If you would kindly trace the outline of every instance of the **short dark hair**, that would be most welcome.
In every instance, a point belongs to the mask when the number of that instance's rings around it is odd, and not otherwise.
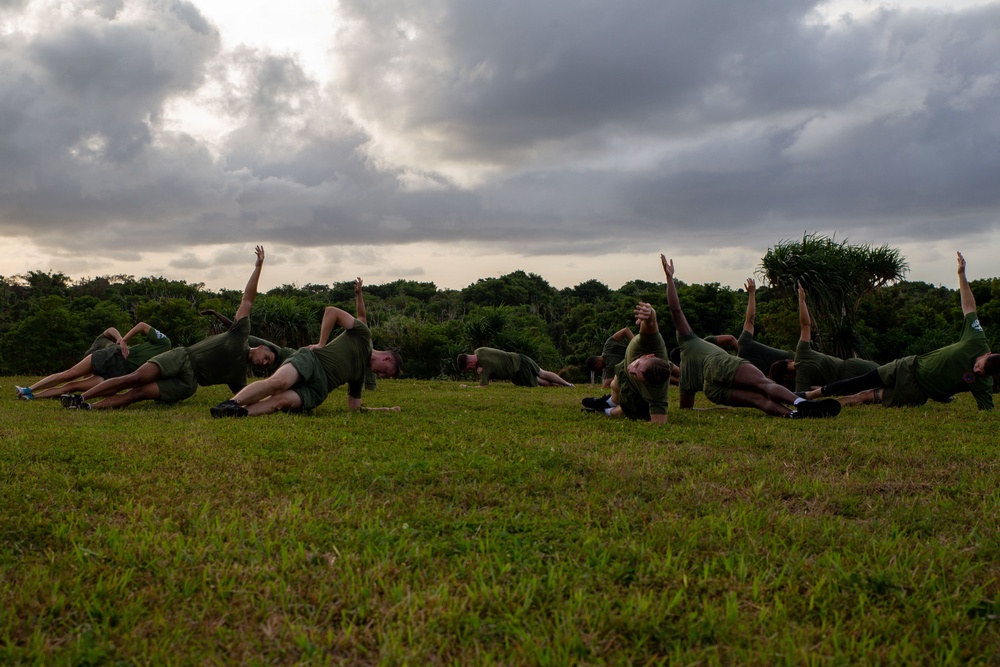
[[[650,360],[650,362],[643,371],[643,376],[645,380],[646,384],[659,384],[669,381],[671,374],[671,362],[655,357]]]
[[[768,375],[769,378],[776,383],[787,387],[787,377],[789,374],[789,359],[783,359],[774,362],[770,367]]]
[[[586,361],[586,366],[588,370],[596,372],[604,369],[604,361],[603,356],[598,355],[594,355],[588,357]]]
[[[468,355],[463,353],[458,355],[457,360],[457,366],[459,372],[465,372],[468,360]]]
[[[388,352],[393,360],[394,366],[393,374],[389,374],[391,378],[398,378],[401,373],[403,369],[403,360],[400,353],[395,350],[389,350]]]
[[[984,371],[987,375],[993,376],[1000,375],[1000,353],[991,353],[987,358],[985,362]]]

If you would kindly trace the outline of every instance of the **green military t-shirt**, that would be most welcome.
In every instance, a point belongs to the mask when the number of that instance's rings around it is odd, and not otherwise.
[[[669,383],[669,376],[664,382],[653,384],[639,382],[627,372],[628,366],[638,358],[648,354],[652,354],[659,359],[668,360],[667,351],[665,342],[660,333],[648,334],[640,333],[634,337],[627,346],[624,360],[616,367],[621,370],[617,373],[624,408],[624,397],[631,393],[637,393],[648,405],[650,414],[666,415]],[[628,391],[621,385],[628,384]]]
[[[680,378],[679,383],[681,395],[686,396],[692,396],[704,389],[704,362],[707,357],[718,355],[728,355],[725,350],[699,337],[692,332],[686,336],[678,335],[677,339],[681,349],[681,355]]]
[[[347,382],[349,396],[360,399],[366,372],[369,368],[373,349],[370,330],[364,322],[355,318],[353,328],[344,331],[323,347],[313,351],[325,370],[328,386],[330,391]]]
[[[760,370],[766,375],[769,373],[771,365],[778,361],[793,358],[793,353],[768,346],[756,342],[752,333],[744,329],[738,339],[738,349],[737,356],[748,361]]]
[[[609,337],[605,343],[602,352],[602,357],[604,361],[603,378],[608,381],[615,376],[615,367],[625,358],[628,345],[624,341],[617,340],[613,337]]]
[[[833,382],[859,376],[874,370],[879,366],[876,362],[859,358],[843,359],[822,353],[812,349],[810,342],[800,340],[797,346],[795,354],[795,391],[805,391],[817,386],[824,386]]]
[[[520,353],[507,352],[493,348],[482,347],[474,350],[478,367],[482,369],[479,376],[481,386],[487,386],[491,380],[512,380],[520,369],[521,357]]]
[[[163,352],[170,350],[172,344],[170,339],[165,334],[151,327],[149,331],[146,335],[146,342],[133,346],[129,347],[129,355],[125,361],[129,372],[133,372],[153,357]]]
[[[976,358],[991,351],[975,311],[965,316],[962,327],[962,335],[959,342],[916,357],[915,373],[917,382],[922,390],[933,400],[946,400],[954,394],[968,391],[972,393],[980,410],[991,410],[993,406],[991,378],[977,376],[973,371],[973,365]]]
[[[250,328],[249,316],[235,321],[228,332],[209,337],[186,348],[198,384],[202,386],[210,386],[218,384],[226,384],[235,392],[245,386],[248,369],[248,339]]]

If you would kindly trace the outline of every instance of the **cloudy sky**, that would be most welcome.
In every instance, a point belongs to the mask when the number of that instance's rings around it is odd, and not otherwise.
[[[239,290],[253,262],[253,244],[264,244],[269,256],[261,286],[335,282],[361,275],[371,284],[407,278],[453,288],[519,269],[539,274],[558,288],[595,278],[615,288],[630,279],[660,280],[659,251],[675,258],[680,279],[740,285],[770,245],[812,230],[854,242],[897,245],[912,265],[910,278],[954,285],[955,248],[967,254],[972,277],[1000,276],[1000,3],[947,0],[848,1],[776,0],[490,0],[193,0],[0,0],[0,275],[55,269],[76,278],[111,274],[158,275]]]

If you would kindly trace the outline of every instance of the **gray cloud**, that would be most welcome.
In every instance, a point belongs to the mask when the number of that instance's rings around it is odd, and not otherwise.
[[[612,248],[641,247],[667,234],[676,247],[739,246],[749,237],[775,240],[819,228],[908,239],[996,230],[1000,208],[1000,121],[996,115],[1000,94],[1000,5],[994,3],[952,12],[882,10],[869,19],[823,24],[813,12],[817,2],[777,0],[768,3],[631,0],[616,2],[341,2],[345,23],[332,49],[338,64],[332,85],[322,88],[292,56],[243,47],[223,52],[218,31],[190,2],[141,2],[126,16],[119,1],[107,0],[69,19],[52,16],[48,29],[38,34],[13,32],[0,43],[0,234],[27,235],[48,248],[102,248],[107,254],[208,244],[265,242],[304,247],[430,241],[476,241],[527,253],[598,255]],[[173,129],[164,119],[172,101],[197,94],[205,113],[233,118],[238,125],[214,143]],[[179,269],[214,265],[187,250],[172,263]],[[31,5],[0,0],[0,10],[14,16]]]

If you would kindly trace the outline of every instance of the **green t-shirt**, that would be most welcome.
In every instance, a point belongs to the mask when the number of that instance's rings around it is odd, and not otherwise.
[[[604,362],[603,377],[606,381],[615,377],[615,368],[619,363],[625,359],[628,344],[622,341],[617,340],[613,337],[609,337],[604,344],[602,355]]]
[[[289,358],[298,350],[294,348],[284,347],[262,338],[252,335],[248,337],[248,346],[251,348],[258,347],[262,345],[271,345],[279,351],[273,364],[265,369],[266,375],[271,375]]]
[[[755,341],[752,333],[744,329],[738,339],[738,349],[737,356],[748,361],[768,376],[772,364],[780,360],[793,359],[793,353],[767,346]]]
[[[146,335],[146,342],[133,346],[129,346],[129,355],[125,361],[129,372],[133,372],[153,357],[163,352],[170,350],[172,344],[169,338],[165,334],[151,327],[149,331]]]
[[[917,383],[929,398],[940,401],[960,392],[972,392],[980,410],[989,410],[993,409],[992,388],[992,378],[976,376],[972,369],[976,358],[990,351],[985,335],[975,312],[964,316],[961,339],[953,344],[919,356],[916,358],[915,372]]]
[[[355,319],[353,327],[344,331],[323,347],[313,351],[325,370],[328,386],[330,391],[346,382],[348,386],[348,395],[354,398],[361,398],[365,375],[370,366],[372,351],[373,351],[371,333],[366,324],[360,320]]]
[[[817,386],[824,386],[833,382],[859,376],[876,369],[879,365],[872,361],[858,358],[844,359],[822,353],[813,349],[809,341],[800,340],[797,346],[795,354],[795,391],[805,391]]]
[[[681,349],[680,379],[679,384],[682,396],[692,396],[704,389],[704,361],[709,357],[717,355],[728,355],[725,350],[691,333],[683,337],[678,335],[677,339]]]
[[[249,317],[243,317],[236,321],[227,332],[209,337],[186,348],[199,386],[210,386],[220,384],[226,384],[235,392],[245,386],[248,369],[248,339],[250,328]]]
[[[649,405],[649,414],[666,415],[669,383],[669,376],[665,381],[654,384],[639,382],[627,372],[628,366],[638,358],[651,353],[659,359],[667,360],[667,350],[665,342],[660,333],[650,334],[639,334],[634,336],[627,346],[624,360],[617,365],[617,372],[624,408],[625,396],[632,394],[637,394]],[[630,391],[626,391],[622,384],[627,384]]]
[[[520,353],[507,352],[493,348],[481,347],[474,350],[474,354],[477,358],[477,366],[483,370],[479,374],[479,384],[486,387],[491,380],[512,380],[518,373],[521,363],[521,357]]]

